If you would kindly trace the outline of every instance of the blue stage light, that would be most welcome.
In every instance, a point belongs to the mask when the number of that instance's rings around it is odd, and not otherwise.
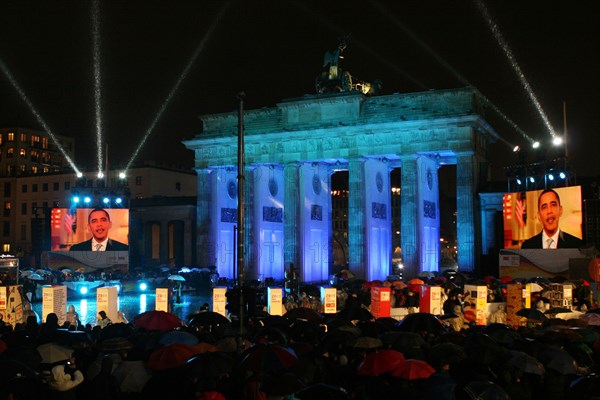
[[[139,290],[142,291],[146,291],[148,288],[148,284],[145,282],[140,282],[138,286]]]
[[[84,295],[88,293],[88,287],[84,286],[82,286],[79,290],[80,294],[83,295]]]
[[[88,196],[87,195],[84,199],[84,203],[89,204],[91,202],[91,198]]]
[[[565,179],[566,178],[566,174],[563,172],[562,171],[559,175],[559,176],[561,179]]]
[[[103,199],[103,203],[105,204],[109,204],[110,200],[108,197],[104,197]]]
[[[516,181],[519,186],[520,184],[521,186],[522,182],[519,177],[518,179],[517,177]]]
[[[549,174],[548,177],[549,180],[552,181],[554,180],[554,178],[553,174]]]
[[[72,199],[73,202],[77,204],[78,202],[79,204],[80,198],[78,196],[74,196]]]
[[[115,199],[115,203],[117,204],[121,204],[122,202],[122,198],[119,197]]]
[[[535,178],[533,177],[529,177],[529,181],[532,183],[536,182],[535,181]]]

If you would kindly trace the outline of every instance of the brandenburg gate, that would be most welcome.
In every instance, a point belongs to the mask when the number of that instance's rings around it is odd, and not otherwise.
[[[401,245],[405,276],[415,276],[424,271],[438,271],[440,262],[440,219],[438,167],[448,164],[456,165],[458,265],[462,271],[473,271],[481,250],[476,195],[479,180],[486,176],[485,170],[488,145],[497,135],[483,118],[482,100],[474,88],[455,89],[402,94],[367,96],[359,92],[347,92],[311,95],[282,101],[274,107],[244,111],[245,165],[245,269],[247,277],[282,278],[291,262],[299,270],[301,280],[307,282],[327,281],[332,268],[331,174],[347,169],[349,178],[348,217],[349,268],[357,276],[368,280],[385,279],[391,272],[392,238],[390,170],[401,168]],[[203,131],[183,144],[195,152],[195,166],[198,176],[197,219],[197,256],[200,267],[216,266],[221,277],[235,278],[237,207],[237,154],[238,112],[202,115]]]

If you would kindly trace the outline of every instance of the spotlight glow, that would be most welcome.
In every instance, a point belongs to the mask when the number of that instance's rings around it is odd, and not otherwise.
[[[559,146],[563,144],[563,141],[561,137],[559,136],[554,136],[553,140],[553,144],[556,146]]]
[[[80,202],[80,198],[78,196],[74,196],[76,197],[73,197],[72,201],[76,204]]]
[[[563,172],[562,171],[559,175],[559,176],[561,179],[565,179],[566,178],[566,174]]]
[[[110,200],[108,197],[104,197],[103,199],[103,203],[105,204],[109,204]]]
[[[535,178],[534,177],[530,177],[529,180],[531,183],[535,183]]]
[[[101,172],[98,172],[97,177],[100,179],[104,178],[104,176],[103,172],[99,171]]]
[[[540,144],[538,141],[534,141],[536,142],[533,142],[532,146],[534,149],[539,148]]]
[[[84,286],[82,286],[79,290],[80,294],[83,295],[84,295],[88,293],[88,287]]]
[[[83,173],[81,172],[77,172],[76,176],[78,177],[76,178],[81,178],[83,177]]]
[[[552,181],[554,180],[554,176],[553,174],[549,174],[548,177],[549,180]]]
[[[517,153],[516,152],[520,151],[520,147],[521,146],[517,145],[515,147],[514,145],[513,152]]]
[[[516,181],[518,185],[521,185],[522,183],[522,181],[518,178],[517,177]]]
[[[91,202],[91,198],[88,196],[87,195],[84,199],[84,203],[89,204]]]
[[[119,197],[115,199],[115,203],[117,204],[121,204],[122,202],[122,198]]]
[[[124,172],[120,172],[119,174],[119,178],[121,179],[125,179],[126,177],[126,173]]]

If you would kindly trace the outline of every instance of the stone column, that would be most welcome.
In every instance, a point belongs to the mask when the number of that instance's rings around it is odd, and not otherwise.
[[[292,263],[297,267],[299,266],[298,251],[298,201],[298,165],[295,163],[289,163],[284,166],[284,256],[284,266],[287,272],[290,263]]]
[[[418,275],[420,271],[418,223],[418,193],[417,188],[418,184],[417,169],[417,155],[401,156],[401,238],[402,260],[404,267],[404,277],[413,277]]]
[[[348,164],[349,178],[348,213],[348,245],[350,270],[358,277],[364,279],[366,275],[365,255],[364,248],[365,243],[364,232],[365,198],[364,189],[365,185],[364,178],[364,170],[363,165],[364,161],[362,158],[350,159]]]
[[[196,245],[197,263],[198,267],[208,267],[212,265],[216,265],[216,255],[214,243],[212,243],[211,234],[211,227],[212,217],[210,214],[210,203],[212,191],[211,176],[211,169],[197,169],[198,189],[196,213]]]
[[[474,193],[475,183],[475,161],[473,152],[465,152],[457,155],[457,185],[456,189],[457,197],[456,201],[457,205],[457,217],[458,267],[460,271],[474,271],[476,261],[475,215]]]

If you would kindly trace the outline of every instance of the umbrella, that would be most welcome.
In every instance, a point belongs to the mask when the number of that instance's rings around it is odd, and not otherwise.
[[[533,282],[535,283],[529,283],[528,286],[530,287],[530,291],[533,293],[536,292],[540,292],[544,290],[544,289],[540,284]]]
[[[384,333],[378,337],[382,340],[383,344],[392,349],[402,352],[407,358],[421,358],[423,355],[423,348],[427,344],[423,337],[417,333],[411,332],[393,331],[391,332]]]
[[[517,311],[516,315],[526,318],[529,320],[541,322],[546,320],[547,318],[544,314],[544,313],[537,309],[531,308],[524,308],[518,311]]]
[[[564,307],[554,307],[545,311],[544,314],[553,314],[566,313],[570,313],[572,310],[569,309]]]
[[[182,276],[178,274],[171,274],[173,275],[169,275],[167,279],[172,281],[176,281],[183,282],[187,280]]]
[[[361,334],[364,336],[378,337],[380,335],[393,329],[383,323],[378,321],[362,321],[357,324],[357,326],[361,330]]]
[[[521,340],[521,335],[509,325],[498,323],[491,323],[482,331],[493,339],[499,344],[503,346],[509,347],[517,340]]]
[[[230,373],[233,369],[235,365],[235,359],[230,354],[218,351],[220,352],[207,352],[200,354],[194,356],[187,361],[185,365],[185,369],[191,377],[213,378],[217,378],[226,373]]]
[[[150,331],[168,331],[176,328],[182,326],[182,321],[174,314],[163,311],[154,310],[152,311],[147,311],[136,316],[133,321],[134,325],[139,328]]]
[[[258,343],[247,350],[243,355],[238,365],[240,369],[257,373],[272,373],[286,370],[293,366],[298,360],[298,359],[293,349],[279,344],[267,343]]]
[[[352,306],[354,307],[345,308],[339,311],[336,315],[340,318],[349,321],[359,320],[360,321],[366,321],[375,320],[375,318],[372,313],[371,313],[366,309],[360,306]]]
[[[426,379],[436,372],[426,361],[415,359],[407,359],[395,369],[391,373],[391,375],[400,378],[409,380],[420,379]]]
[[[299,307],[290,310],[285,313],[283,317],[289,320],[302,320],[310,322],[320,322],[323,320],[323,316],[315,310],[305,307]]]
[[[457,344],[448,342],[449,343],[439,343],[432,346],[428,352],[428,356],[426,360],[431,366],[439,370],[445,365],[452,364],[457,364],[467,359],[466,353],[463,347]]]
[[[421,333],[425,332],[435,334],[433,335],[438,335],[442,333],[444,329],[440,320],[435,316],[431,314],[419,312],[420,313],[409,314],[397,324],[397,329],[401,331],[407,331]]]
[[[37,273],[33,273],[31,274],[26,277],[30,280],[39,281],[43,281],[46,279],[39,274]]]
[[[462,389],[469,397],[464,397],[466,398],[488,400],[510,400],[510,397],[502,387],[492,382],[486,381],[472,381]]]
[[[182,366],[192,357],[199,353],[195,347],[179,343],[168,345],[159,348],[150,355],[146,364],[147,368],[157,371],[175,368]]]
[[[352,343],[352,347],[358,349],[369,350],[381,348],[383,346],[383,342],[380,339],[367,336],[361,336],[354,339]]]
[[[357,369],[357,374],[367,376],[376,376],[393,371],[402,363],[405,361],[405,357],[401,352],[394,350],[388,350],[384,349],[368,354],[365,358],[359,365]]]
[[[141,393],[146,383],[149,381],[152,376],[148,370],[146,369],[142,360],[131,361],[125,360],[120,362],[112,374],[117,378],[117,380],[120,384],[121,393]]]
[[[547,285],[552,283],[551,282],[548,278],[540,276],[537,276],[527,279],[526,283],[532,283],[543,284]]]
[[[38,346],[37,349],[42,359],[41,362],[45,364],[52,364],[70,359],[74,349],[70,349],[55,343],[47,343]]]
[[[231,324],[231,321],[226,317],[219,313],[211,311],[206,311],[194,314],[188,319],[187,325],[191,327],[197,327],[216,326],[220,325],[227,326]]]
[[[417,278],[414,278],[408,281],[409,286],[410,285],[424,285],[425,282],[421,279]]]
[[[294,393],[294,397],[303,400],[311,400],[315,399],[324,400],[345,400],[349,398],[349,394],[343,387],[329,384],[322,383],[318,383],[299,390]]]
[[[118,353],[122,351],[126,351],[133,348],[133,344],[128,339],[121,337],[112,337],[114,338],[109,338],[101,341],[99,345],[99,350],[104,353]]]
[[[31,270],[23,270],[19,272],[22,277],[26,277],[32,274],[34,272]]]
[[[513,281],[513,278],[510,276],[503,276],[499,279],[502,284],[507,284]]]
[[[106,339],[114,337],[121,337],[125,338],[131,336],[134,332],[135,329],[132,325],[123,323],[114,323],[107,326],[100,331],[100,339]]]
[[[305,293],[306,295],[315,297],[320,298],[320,289],[317,285],[307,284],[300,287],[299,290],[300,293]]]
[[[588,325],[595,326],[600,326],[600,314],[592,313],[587,313],[581,316],[580,315],[580,319],[586,321]]]
[[[159,340],[159,344],[163,345],[167,345],[171,344],[178,343],[184,344],[192,346],[198,344],[198,338],[194,335],[188,332],[184,331],[176,330],[168,331],[162,334]]]
[[[558,347],[548,346],[541,350],[537,358],[543,364],[546,369],[550,369],[561,374],[576,374],[575,362],[574,358],[565,350]]]
[[[525,373],[529,373],[542,376],[545,372],[544,365],[534,357],[524,352],[520,351],[516,351],[512,350],[510,353],[510,357],[508,361],[508,365],[514,368],[516,368]]]
[[[397,290],[401,290],[409,286],[404,282],[402,281],[397,280],[399,281],[393,281],[392,283],[392,287]]]

